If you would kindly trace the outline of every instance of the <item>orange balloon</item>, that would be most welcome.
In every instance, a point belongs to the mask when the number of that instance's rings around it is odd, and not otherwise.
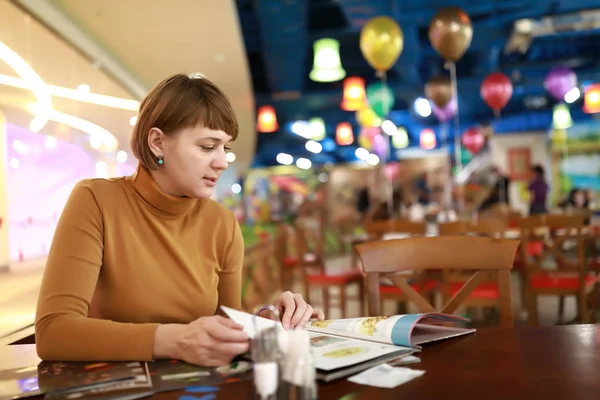
[[[433,78],[432,78],[426,83],[425,88],[425,94],[428,99],[433,102],[436,106],[440,108],[444,108],[449,103],[452,98],[452,91],[450,79],[444,76],[438,76]]]
[[[446,60],[456,62],[462,57],[471,44],[473,34],[473,30],[470,18],[466,12],[458,7],[446,7],[439,11],[433,18],[430,24],[429,31],[429,39],[434,49]]]

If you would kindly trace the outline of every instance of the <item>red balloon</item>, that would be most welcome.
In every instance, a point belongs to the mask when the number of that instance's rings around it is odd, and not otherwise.
[[[485,138],[481,131],[477,128],[472,127],[467,129],[462,136],[462,143],[465,148],[473,155],[478,153],[483,147],[485,143]]]
[[[513,87],[509,78],[502,73],[496,72],[497,73],[492,73],[486,77],[481,86],[480,93],[482,98],[490,108],[497,112],[503,109],[508,103],[513,93]]]

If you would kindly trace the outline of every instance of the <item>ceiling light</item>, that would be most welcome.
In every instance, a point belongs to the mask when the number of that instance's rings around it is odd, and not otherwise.
[[[125,163],[127,160],[128,156],[126,152],[122,150],[120,150],[119,152],[118,150],[116,157],[118,162],[121,163]]]
[[[581,94],[581,93],[578,87],[574,87],[565,94],[564,98],[565,102],[571,104],[578,100],[580,98]]]
[[[44,140],[44,145],[46,148],[47,149],[55,149],[58,145],[58,139],[52,136],[46,136]]]
[[[44,90],[50,95],[73,100],[114,108],[138,112],[139,110],[140,103],[134,100],[110,96],[92,93],[86,93],[80,92],[75,89],[52,85],[44,85],[47,87]],[[28,89],[33,90],[29,84],[25,80],[6,75],[0,74],[0,84],[3,85],[23,89]]]
[[[100,178],[108,179],[108,167],[105,161],[100,161],[95,164],[96,175],[99,179]]]
[[[138,116],[134,116],[130,118],[129,123],[131,126],[135,126],[137,123]]]
[[[236,194],[240,193],[242,189],[241,185],[237,183],[233,183],[231,187],[231,191]]]
[[[366,160],[369,165],[375,166],[379,164],[380,160],[380,159],[376,154],[370,153],[372,154],[369,154]]]
[[[47,120],[48,116],[52,109],[52,100],[46,84],[30,65],[20,56],[10,48],[0,41],[0,59],[6,62],[22,79],[26,88],[32,91],[36,99],[38,106],[36,116],[40,118],[37,123],[37,126],[41,125],[40,130]]]
[[[231,152],[230,152],[226,154],[226,160],[228,163],[232,163],[236,160],[236,156],[235,153]]]
[[[53,110],[50,111],[49,118],[51,120],[66,125],[85,133],[95,138],[95,141],[105,145],[106,150],[115,150],[118,146],[118,142],[114,135],[107,130],[87,120]],[[36,115],[37,103],[30,103],[26,105],[26,110]]]
[[[90,93],[91,89],[89,85],[85,84],[80,84],[76,89],[77,92],[83,94],[85,94]]]
[[[12,146],[15,152],[16,152],[19,154],[24,154],[27,150],[27,149],[24,143],[20,140],[17,139],[13,141]]]
[[[355,154],[356,157],[361,160],[366,160],[369,154],[369,151],[364,148],[360,147],[356,149]]]
[[[431,115],[432,111],[430,102],[427,99],[420,97],[415,100],[414,107],[416,113],[422,117],[425,118],[429,117]]]
[[[29,125],[29,129],[33,132],[40,132],[46,124],[48,119],[37,116],[32,119],[32,120]]]
[[[306,150],[313,153],[318,154],[322,151],[322,145],[318,142],[311,140],[310,140],[306,142],[305,146]]]
[[[284,153],[279,153],[276,157],[276,161],[279,163],[283,165],[291,165],[293,162],[293,158],[290,154]]]
[[[397,132],[397,128],[395,124],[391,121],[390,120],[386,120],[382,122],[381,127],[381,128],[387,135],[392,136]]]
[[[311,168],[312,164],[310,160],[305,158],[298,158],[296,162],[296,166],[301,169],[305,169],[306,170]]]

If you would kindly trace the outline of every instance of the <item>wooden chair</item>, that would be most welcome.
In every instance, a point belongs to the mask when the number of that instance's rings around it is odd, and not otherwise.
[[[514,240],[481,237],[459,236],[439,237],[416,237],[404,239],[368,242],[355,246],[367,275],[367,292],[369,315],[374,316],[381,315],[379,280],[382,274],[392,280],[409,299],[414,302],[421,312],[436,312],[435,307],[425,298],[408,284],[406,277],[398,272],[410,270],[425,270],[438,269],[460,271],[475,271],[471,277],[440,311],[444,313],[454,313],[480,283],[496,278],[499,291],[499,302],[500,322],[502,326],[513,326],[510,285],[510,272],[519,242]]]
[[[370,240],[379,240],[387,234],[393,234],[406,235],[406,237],[419,236],[425,236],[427,228],[426,222],[421,221],[417,222],[401,218],[395,219],[375,221],[367,221],[365,224],[365,230]],[[390,300],[396,301],[398,305],[403,307],[408,299],[406,295],[396,286],[391,282],[386,279],[384,279],[380,287],[381,301]],[[428,276],[421,274],[410,274],[411,276],[411,284],[413,289],[425,295],[431,295],[438,285],[437,281],[428,279]],[[357,252],[353,251],[353,257],[357,259]]]
[[[589,273],[588,258],[586,254],[585,215],[542,215],[525,218],[521,222],[522,237],[521,258],[525,266],[524,271],[526,285],[528,317],[530,325],[534,326],[538,325],[537,297],[544,295],[550,295],[559,296],[559,323],[563,323],[564,297],[571,295],[577,297],[578,320],[582,323],[589,323],[592,316],[590,309],[598,308],[589,306],[596,301],[599,288],[598,277],[593,274]],[[541,250],[536,256],[532,256],[524,251],[532,241],[539,241],[539,231],[546,231]],[[557,269],[552,271],[544,267],[544,262],[549,258],[553,259]],[[575,245],[575,254],[569,254],[568,247],[564,245],[570,242]]]
[[[295,257],[289,257],[286,250],[283,256],[283,268],[282,272],[284,288],[290,288],[295,271],[300,273],[306,300],[311,303],[311,289],[321,289],[323,312],[328,313],[330,306],[330,288],[337,288],[339,292],[339,302],[342,318],[346,315],[348,297],[346,291],[347,287],[354,284],[358,284],[358,295],[359,301],[362,307],[364,297],[362,273],[348,262],[348,268],[336,273],[330,273],[326,270],[324,249],[326,212],[324,207],[321,203],[314,201],[307,201],[301,206],[296,219],[291,227],[284,227],[279,233],[280,238],[289,244],[294,243]]]
[[[475,221],[465,220],[440,224],[438,226],[440,236],[454,236],[467,235],[482,236],[494,238],[502,238],[506,230],[508,225],[506,220],[501,218],[493,218],[479,218]],[[498,286],[495,279],[488,282],[483,282],[471,292],[470,296],[463,301],[463,306],[481,309],[494,309],[498,307],[500,295]],[[442,274],[443,283],[442,285],[442,295],[444,300],[447,301],[462,288],[465,281],[469,278],[470,272],[465,274],[451,273],[446,273]]]
[[[387,233],[401,233],[413,236],[423,236],[426,234],[427,226],[425,222],[414,222],[407,219],[392,219],[386,220],[365,221],[365,230],[369,236],[370,239],[380,239]]]

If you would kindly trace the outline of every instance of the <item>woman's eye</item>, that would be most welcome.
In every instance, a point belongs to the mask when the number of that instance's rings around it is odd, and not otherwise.
[[[230,147],[225,147],[225,151],[227,152],[231,152],[232,150],[232,148]]]
[[[204,151],[210,151],[214,150],[214,147],[205,146],[201,146]]]

